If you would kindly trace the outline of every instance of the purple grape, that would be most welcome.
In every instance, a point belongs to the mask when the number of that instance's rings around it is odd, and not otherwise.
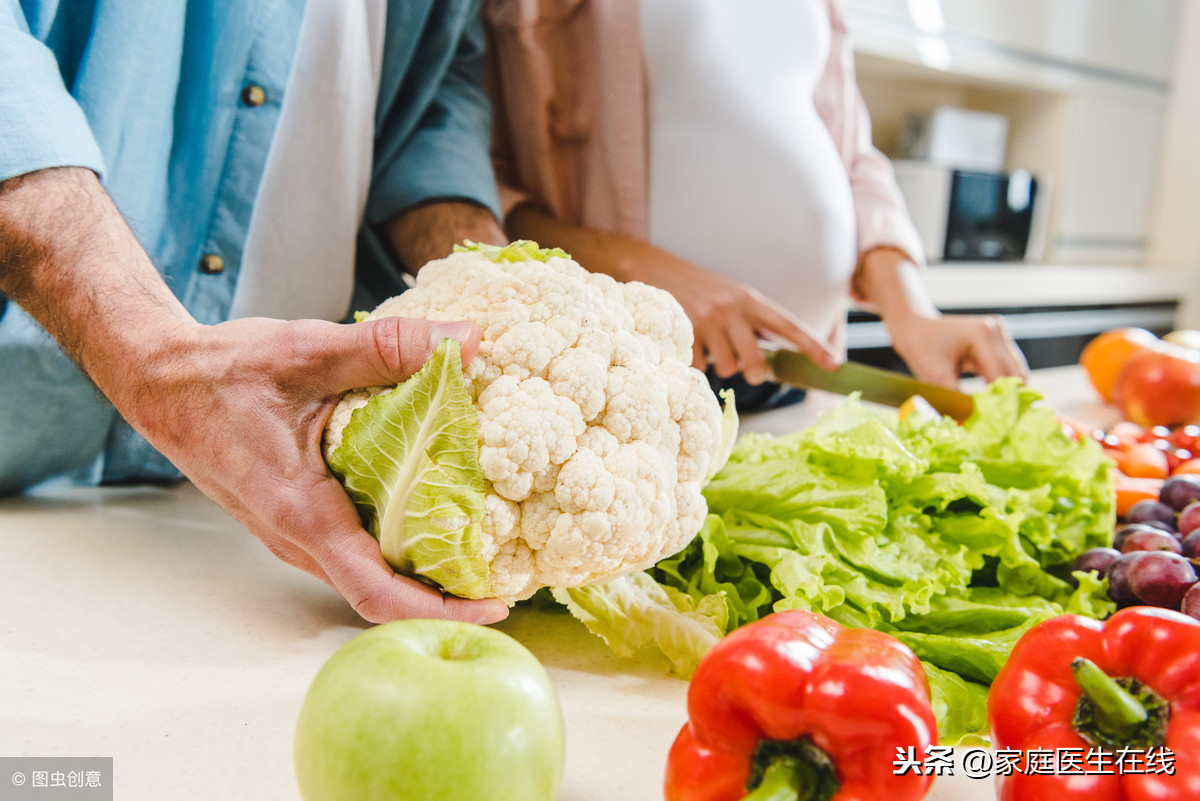
[[[1140,523],[1124,525],[1116,530],[1113,540],[1112,547],[1119,551],[1124,551],[1124,544],[1127,538],[1134,534],[1143,533],[1149,533],[1158,534],[1163,533],[1162,530],[1150,525]]]
[[[1131,565],[1152,553],[1147,551],[1134,551],[1122,555],[1112,562],[1105,572],[1105,576],[1109,582],[1108,594],[1110,598],[1120,606],[1125,606],[1138,603],[1138,599],[1133,593],[1128,582],[1128,572]]]
[[[1189,504],[1200,500],[1200,475],[1192,474],[1182,474],[1169,477],[1164,481],[1159,493],[1159,500],[1163,503],[1177,511],[1181,511]]]
[[[1176,524],[1176,528],[1182,538],[1183,537],[1200,527],[1200,502],[1193,502],[1180,511]]]
[[[1151,551],[1129,565],[1126,577],[1129,588],[1136,598],[1145,604],[1179,610],[1184,595],[1199,579],[1190,561],[1174,552]]]
[[[1121,552],[1113,548],[1103,547],[1096,547],[1079,554],[1073,562],[1073,570],[1097,573],[1103,576],[1110,565],[1121,556]]]
[[[1183,550],[1180,541],[1174,534],[1163,531],[1151,530],[1153,531],[1134,531],[1124,538],[1120,549],[1122,553],[1128,553],[1134,551],[1164,551],[1179,554]]]
[[[1144,524],[1161,527],[1165,530],[1176,531],[1176,510],[1158,500],[1147,499],[1138,502],[1132,506],[1126,515],[1127,522],[1133,524]]]
[[[1143,525],[1148,526],[1178,537],[1178,532],[1176,526],[1171,524],[1156,520],[1152,520],[1138,525]]]
[[[1194,618],[1200,619],[1200,582],[1190,588],[1185,594],[1180,606],[1180,610],[1185,614],[1189,615]]]
[[[1181,549],[1181,553],[1185,558],[1194,559],[1200,559],[1200,530],[1195,530],[1185,537],[1182,543]]]

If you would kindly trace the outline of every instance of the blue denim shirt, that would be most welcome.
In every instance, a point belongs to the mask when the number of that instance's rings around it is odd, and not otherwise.
[[[0,180],[51,166],[81,166],[95,171],[171,288],[200,322],[215,324],[228,316],[256,195],[287,88],[305,0],[0,0]],[[365,219],[366,231],[398,212],[428,199],[455,197],[499,209],[488,154],[489,115],[480,80],[483,44],[476,0],[389,0],[376,124],[375,160]],[[99,401],[85,379],[63,361],[24,313],[10,305],[0,327],[0,406],[46,395],[34,386],[19,386],[29,368],[40,370],[45,383],[76,382],[57,391],[76,398],[67,410],[84,428],[78,441],[107,440],[103,471],[106,479],[178,476],[174,469]],[[224,270],[206,273],[200,266],[209,253],[222,257]],[[6,484],[0,463],[0,492]],[[0,452],[13,444],[0,439]]]

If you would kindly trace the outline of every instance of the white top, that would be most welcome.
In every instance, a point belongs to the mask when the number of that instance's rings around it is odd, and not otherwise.
[[[365,206],[371,177],[376,103],[381,71],[387,0],[308,0],[288,87],[252,215],[231,315],[340,320],[347,311],[353,291],[355,242]]]
[[[845,314],[849,281],[857,257],[854,207],[848,176],[813,100],[816,83],[828,59],[831,34],[827,9],[815,0],[642,0],[642,32],[649,88],[650,187],[649,236],[652,243],[696,264],[745,282],[792,311],[820,333],[830,333]]]

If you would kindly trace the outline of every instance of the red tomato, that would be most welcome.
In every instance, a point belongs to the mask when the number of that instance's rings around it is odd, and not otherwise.
[[[1200,451],[1200,426],[1196,425],[1184,425],[1175,429],[1169,434],[1168,438],[1176,447],[1188,450],[1194,453]]]
[[[1139,424],[1125,420],[1113,424],[1108,430],[1105,444],[1110,447],[1127,448],[1142,441],[1148,431]]]
[[[1168,469],[1172,474],[1180,464],[1193,458],[1193,453],[1186,449],[1176,447],[1169,439],[1164,438],[1154,439],[1152,444],[1161,450],[1166,455],[1168,464]]]
[[[1169,437],[1171,433],[1171,429],[1167,426],[1157,425],[1146,429],[1141,441],[1151,441],[1159,439],[1165,439]]]
[[[1120,468],[1126,475],[1133,477],[1163,479],[1170,474],[1168,455],[1152,443],[1137,443],[1126,450],[1122,461],[1118,462]]]

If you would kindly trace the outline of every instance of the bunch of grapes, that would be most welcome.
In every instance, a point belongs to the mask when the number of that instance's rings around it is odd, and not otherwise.
[[[1164,481],[1158,499],[1141,500],[1132,507],[1116,530],[1112,547],[1093,548],[1078,556],[1073,566],[1076,570],[1098,573],[1109,580],[1109,596],[1120,606],[1141,604],[1176,609],[1200,620],[1200,576],[1196,573],[1200,560],[1200,474],[1174,475]]]

